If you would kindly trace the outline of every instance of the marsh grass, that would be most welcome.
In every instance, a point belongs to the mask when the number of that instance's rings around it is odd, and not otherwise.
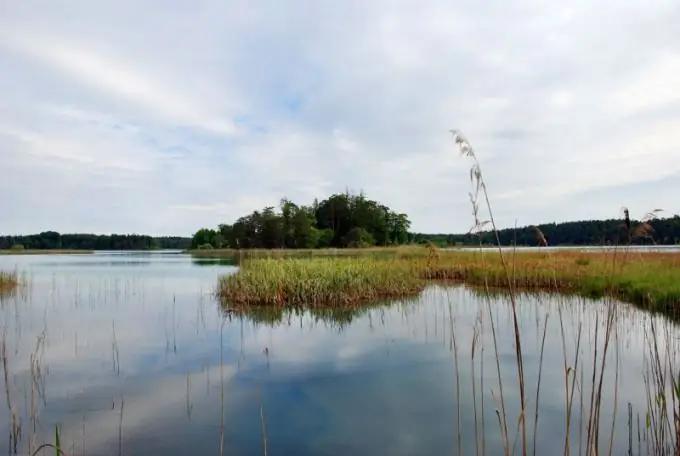
[[[515,441],[512,445],[512,455],[521,432],[522,455],[527,456],[525,381],[521,335],[517,322],[517,298],[519,289],[540,289],[619,298],[656,310],[673,312],[680,301],[680,261],[678,256],[650,255],[640,256],[630,263],[630,249],[623,247],[622,257],[617,247],[610,257],[556,255],[550,251],[542,257],[521,257],[519,269],[517,252],[513,250],[512,265],[508,264],[500,244],[485,181],[475,153],[468,140],[453,130],[454,140],[462,155],[471,159],[470,178],[473,188],[470,196],[475,224],[472,230],[481,231],[483,226],[490,223],[497,240],[498,254],[496,258],[484,254],[480,243],[479,258],[474,258],[465,265],[428,264],[426,277],[461,280],[485,286],[488,304],[490,300],[489,284],[506,289],[511,303],[520,403]],[[584,404],[585,389],[584,370],[580,371],[580,383],[576,382],[579,362],[582,328],[579,321],[574,364],[569,364],[564,333],[562,310],[558,308],[564,359],[566,425],[564,455],[570,455],[570,427],[575,389],[580,391],[579,454],[583,454],[583,431],[585,418],[585,453],[589,455],[612,454],[617,415],[619,376],[619,356],[618,315],[621,305],[612,299],[607,299],[606,310],[602,316],[598,313],[595,320],[595,339],[589,388],[590,400]],[[659,349],[659,340],[652,320],[651,335],[648,341],[650,365],[645,372],[648,407],[644,434],[646,442],[653,442],[652,449],[647,445],[647,454],[680,456],[680,404],[680,374],[676,377],[675,364],[676,352],[671,349],[670,336],[666,335],[665,351]],[[604,377],[611,360],[612,345],[615,357],[613,409],[608,447],[602,450],[600,436]],[[501,399],[501,411],[497,413],[506,455],[510,455],[510,443],[502,391],[503,380],[498,365],[499,352],[494,331],[493,336]],[[624,208],[624,227],[628,233],[628,247],[633,237],[651,238],[651,226],[645,221],[653,219],[660,210],[656,209],[645,216],[643,225],[632,231],[629,210]],[[539,420],[538,405],[547,323],[546,315],[541,343],[535,412],[533,454],[536,454],[536,438]],[[480,222],[479,213],[480,194],[486,204],[490,220]],[[543,233],[536,229],[539,247],[548,245]],[[629,455],[633,456],[632,431],[629,431]],[[492,331],[494,327],[493,313],[489,307]]]
[[[19,276],[16,271],[10,272],[0,271],[0,294],[4,293],[8,293],[12,291],[18,287],[19,283]]]
[[[536,253],[520,252],[513,254],[510,287],[498,252],[478,251],[439,251],[434,255],[424,248],[412,248],[422,250],[411,258],[382,258],[369,256],[357,257],[265,258],[244,260],[238,273],[220,278],[218,296],[237,305],[265,305],[288,306],[355,305],[373,300],[407,296],[421,290],[425,281],[437,281],[462,282],[506,293],[510,291],[546,291],[580,295],[593,298],[608,296],[631,303],[648,310],[674,315],[680,304],[680,255],[667,253],[639,253],[615,260],[613,253],[540,252]]]
[[[4,287],[14,287],[19,284],[19,275],[16,271],[10,272],[0,271],[0,290]]]
[[[477,285],[503,289],[556,291],[596,298],[608,296],[640,306],[646,309],[671,314],[675,312],[680,304],[680,255],[669,253],[639,253],[616,259],[614,253],[605,252],[591,253],[559,252],[513,253],[511,287],[507,282],[504,266],[497,252],[455,252],[442,254],[437,262],[430,264],[421,263],[419,269],[422,277],[428,279],[459,281]]]
[[[365,301],[371,301],[412,296],[424,289],[424,281],[419,278],[411,262],[399,260],[380,260],[372,258],[341,258],[332,259],[324,258],[279,260],[275,259],[256,259],[244,261],[238,273],[220,278],[217,292],[219,297],[235,307],[248,306],[317,307],[328,306],[351,306],[358,305]]]

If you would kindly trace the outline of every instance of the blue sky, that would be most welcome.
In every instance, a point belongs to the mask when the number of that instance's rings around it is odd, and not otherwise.
[[[619,0],[544,2],[532,0],[476,2],[469,0],[420,2],[375,0],[257,2],[213,0],[130,1],[26,1],[4,3],[0,17],[0,168],[3,200],[2,234],[45,230],[189,235],[201,226],[213,226],[288,197],[303,204],[349,187],[410,215],[414,230],[432,232],[465,232],[470,226],[468,162],[459,157],[448,131],[462,129],[477,151],[500,226],[618,216],[624,204],[637,216],[659,207],[671,214],[680,212],[680,77],[680,4],[674,0]]]

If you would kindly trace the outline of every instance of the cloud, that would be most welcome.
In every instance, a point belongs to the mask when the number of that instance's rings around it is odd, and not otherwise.
[[[288,197],[305,204],[348,186],[410,215],[414,231],[466,231],[470,226],[466,161],[458,157],[448,131],[460,128],[476,147],[501,226],[609,216],[633,199],[641,211],[658,206],[680,213],[672,197],[672,177],[680,173],[674,126],[680,118],[680,89],[676,77],[680,60],[679,5],[671,0],[609,2],[598,9],[581,0],[556,7],[526,0],[509,4],[497,1],[483,7],[466,0],[418,5],[405,1],[345,2],[325,8],[306,0],[268,9],[237,0],[138,4],[127,0],[84,5],[16,3],[6,7],[0,20],[0,89],[7,95],[0,104],[0,154],[4,173],[0,190],[12,200],[2,232],[31,232],[41,230],[189,234],[202,226],[213,226]]]

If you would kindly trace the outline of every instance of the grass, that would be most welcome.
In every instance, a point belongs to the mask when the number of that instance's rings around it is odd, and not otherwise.
[[[326,306],[354,306],[366,301],[405,297],[416,294],[424,288],[424,282],[418,275],[412,262],[394,259],[358,258],[331,258],[291,259],[281,260],[268,258],[244,260],[238,273],[222,277],[219,282],[218,293],[221,298],[235,307],[250,306],[315,307]]]
[[[8,293],[14,290],[19,284],[19,278],[17,272],[8,272],[0,271],[0,293]]]
[[[425,280],[449,280],[504,290],[555,291],[592,297],[610,296],[652,310],[669,314],[675,312],[680,304],[680,255],[669,253],[631,253],[624,250],[616,252],[518,252],[506,258],[508,263],[504,268],[499,252],[459,251],[443,251],[434,256],[424,247],[410,247],[406,249],[365,249],[380,254],[374,255],[367,253],[352,257],[349,252],[337,257],[327,257],[321,253],[309,258],[295,258],[295,251],[284,250],[280,258],[275,256],[278,251],[257,251],[255,259],[243,259],[239,273],[221,278],[218,289],[219,296],[236,305],[318,306],[325,305],[356,305],[363,301],[403,296],[421,290]],[[512,271],[509,287],[505,271],[506,267]]]
[[[615,252],[580,253],[574,252],[516,253],[509,258],[508,268],[512,271],[509,286],[500,255],[495,252],[459,252],[441,255],[439,260],[421,268],[422,277],[429,279],[445,279],[509,290],[552,291],[594,297],[610,296],[648,309],[669,314],[677,311],[680,304],[680,255],[669,253],[631,253],[625,250]]]
[[[59,255],[70,254],[91,254],[95,252],[91,250],[63,249],[5,249],[0,251],[0,255],[44,255],[55,254]]]

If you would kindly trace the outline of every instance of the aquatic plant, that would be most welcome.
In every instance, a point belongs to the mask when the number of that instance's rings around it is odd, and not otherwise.
[[[589,297],[609,296],[653,310],[673,315],[680,303],[680,254],[650,252],[630,254],[625,257],[619,253],[606,251],[585,253],[581,252],[515,252],[511,258],[511,264],[504,265],[498,252],[477,251],[473,252],[447,252],[441,255],[438,261],[423,265],[420,269],[423,278],[430,279],[460,281],[477,285],[503,288],[507,290],[540,290],[579,294]],[[504,268],[511,268],[510,287]]]
[[[245,260],[238,273],[220,278],[217,291],[219,297],[235,306],[261,306],[265,305],[290,307],[347,306],[357,305],[364,301],[371,301],[390,298],[398,298],[412,295],[422,290],[425,284],[419,277],[411,262],[400,260],[381,260],[373,258],[343,258],[333,259],[324,258],[279,260],[273,259],[261,259]]]
[[[623,249],[624,255],[620,257],[618,249],[603,257],[558,255],[549,251],[540,256],[529,257],[521,256],[514,249],[510,263],[505,259],[480,165],[470,142],[458,132],[453,131],[454,140],[462,155],[471,159],[470,178],[473,188],[470,196],[475,224],[472,230],[478,232],[490,222],[497,246],[497,255],[489,257],[482,249],[481,234],[479,258],[468,257],[468,263],[428,264],[425,273],[426,277],[465,280],[485,287],[491,325],[499,386],[501,408],[497,414],[506,456],[514,452],[518,437],[521,433],[522,456],[526,456],[528,449],[526,421],[527,415],[523,353],[517,315],[517,297],[519,289],[541,289],[618,297],[659,310],[673,310],[680,301],[680,260],[677,256],[641,255],[633,262],[629,262],[629,249]],[[652,323],[649,342],[651,366],[646,372],[648,407],[644,438],[654,446],[647,446],[647,454],[680,456],[680,377],[676,383],[674,353],[667,335],[664,354],[659,352],[659,342]],[[578,386],[580,397],[579,454],[583,454],[583,421],[586,417],[585,453],[590,455],[600,454],[601,411],[603,383],[610,347],[614,347],[615,362],[614,399],[608,454],[612,455],[618,396],[619,360],[617,326],[619,303],[608,298],[603,324],[604,335],[600,334],[600,313],[595,316],[595,339],[587,416],[584,417],[584,386],[583,369]],[[503,386],[491,299],[490,285],[502,288],[507,292],[511,305],[520,401],[517,433],[511,446]],[[567,356],[562,310],[558,307],[564,360],[566,425],[564,455],[570,455],[570,428],[579,362],[582,328],[579,322],[574,363],[570,366]],[[643,224],[633,229],[628,209],[624,207],[624,223],[629,246],[633,237],[650,237],[651,227],[643,218]],[[538,430],[538,406],[547,322],[546,315],[541,343],[534,423],[533,454],[536,454],[536,438]],[[481,221],[479,217],[480,189],[489,214],[489,221]],[[633,455],[632,434],[632,413],[629,406],[629,455]],[[540,229],[536,228],[537,245],[548,246],[547,240]],[[669,418],[667,397],[669,378],[673,425]],[[646,216],[646,221],[654,218],[658,208]],[[598,354],[598,343],[602,343],[602,351]],[[473,337],[472,352],[474,357],[475,341]],[[638,420],[638,443],[641,434]],[[517,258],[522,260],[518,269]],[[476,439],[477,454],[480,449]],[[458,445],[460,454],[460,431]]]
[[[292,256],[278,258],[244,259],[238,272],[220,280],[218,292],[221,297],[244,303],[259,301],[279,305],[302,305],[313,302],[315,306],[321,305],[324,297],[332,298],[326,305],[356,304],[360,301],[392,296],[404,296],[403,288],[416,289],[402,283],[393,272],[414,274],[407,281],[416,282],[413,277],[428,280],[449,280],[507,291],[549,291],[582,295],[588,297],[609,296],[635,304],[646,309],[673,315],[680,303],[680,255],[652,252],[629,254],[626,258],[613,252],[515,252],[504,266],[499,253],[492,251],[429,251],[423,247],[416,255],[398,257],[393,252],[384,256],[352,256],[296,258]],[[341,298],[339,284],[350,279],[362,284],[358,288],[346,283],[346,297]],[[504,268],[511,270],[509,279]],[[380,287],[374,291],[369,290],[370,286]],[[372,276],[364,280],[360,275]]]
[[[19,284],[19,277],[17,271],[10,272],[0,271],[0,294],[8,293],[14,290]]]

